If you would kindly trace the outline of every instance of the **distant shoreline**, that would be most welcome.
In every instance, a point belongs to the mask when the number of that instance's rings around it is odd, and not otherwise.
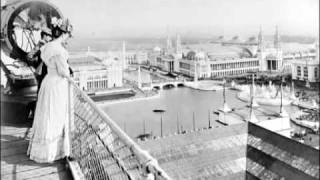
[[[114,39],[100,37],[102,38],[95,37],[91,38],[86,37],[82,38],[72,39],[69,43],[69,52],[77,52],[81,51],[86,52],[89,46],[92,51],[101,51],[105,52],[110,51],[117,51],[121,50],[122,46],[122,42],[125,41],[126,43],[126,50],[130,51],[140,49],[148,50],[152,50],[156,46],[162,47],[164,44],[165,37],[159,38],[112,38]],[[293,49],[303,49],[305,50],[309,48],[308,46],[312,46],[315,42],[315,38],[311,37],[305,38],[298,38],[296,41],[294,36],[292,41],[290,38],[285,41],[283,39],[282,43],[283,47],[282,47],[284,51],[292,51],[292,46],[297,47]],[[210,44],[215,45],[209,42],[216,40],[216,37],[208,38],[188,38],[181,35],[182,45],[186,47],[199,44]],[[272,45],[272,40],[265,39],[267,43],[271,43]]]

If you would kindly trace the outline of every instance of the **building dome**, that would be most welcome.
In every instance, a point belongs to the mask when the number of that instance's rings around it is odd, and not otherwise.
[[[186,58],[189,60],[191,60],[195,59],[196,55],[196,52],[192,51],[189,51],[187,54]]]
[[[249,58],[251,57],[255,57],[257,54],[258,50],[256,46],[251,46],[253,47],[242,47],[242,52],[240,53],[241,55]]]

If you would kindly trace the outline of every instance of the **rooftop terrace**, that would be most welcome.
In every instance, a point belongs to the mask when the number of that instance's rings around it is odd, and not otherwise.
[[[71,174],[67,168],[64,160],[59,160],[52,164],[39,164],[29,159],[29,158],[26,154],[29,142],[31,122],[9,123],[3,121],[4,117],[2,114],[5,113],[1,107],[1,109],[1,168],[1,179],[9,180],[30,179],[38,180],[57,179],[63,180],[72,179]]]

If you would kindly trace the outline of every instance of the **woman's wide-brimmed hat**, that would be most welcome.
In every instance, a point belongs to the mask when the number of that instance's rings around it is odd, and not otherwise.
[[[53,27],[57,27],[62,31],[66,33],[67,33],[71,34],[73,30],[73,27],[70,22],[69,19],[58,19],[55,17],[53,17],[51,21],[51,23]]]

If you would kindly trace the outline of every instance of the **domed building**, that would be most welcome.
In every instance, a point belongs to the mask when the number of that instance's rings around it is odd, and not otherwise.
[[[209,78],[231,76],[236,75],[243,74],[250,71],[259,71],[259,61],[250,49],[245,49],[240,47],[230,46],[223,46],[219,44],[213,43],[206,44],[202,43],[203,44],[193,44],[188,46],[188,50],[181,60],[179,60],[179,72],[190,77],[194,77],[196,72],[196,77],[203,78]]]
[[[206,54],[204,52],[200,51],[201,52],[196,52],[192,50],[188,52],[185,58],[185,59],[190,60],[202,60],[206,59]]]
[[[188,76],[193,77],[197,73],[196,77],[203,78],[208,78],[232,76],[237,76],[245,74],[249,72],[266,71],[279,71],[284,69],[282,68],[291,69],[291,62],[287,61],[283,61],[283,56],[280,41],[280,37],[277,28],[274,37],[274,42],[272,47],[266,47],[263,40],[261,28],[258,37],[250,37],[244,41],[238,36],[233,37],[232,39],[221,44],[213,43],[209,43],[189,44],[180,51],[183,53],[180,59],[177,55],[178,54],[167,51],[164,55],[157,57],[157,66],[165,71],[172,72],[172,71],[181,73]],[[167,49],[171,48],[170,43],[167,43]],[[167,56],[171,54],[174,58]],[[171,42],[169,39],[167,42]]]
[[[191,60],[195,60],[196,52],[191,50],[191,51],[188,52],[186,56],[186,59]]]

